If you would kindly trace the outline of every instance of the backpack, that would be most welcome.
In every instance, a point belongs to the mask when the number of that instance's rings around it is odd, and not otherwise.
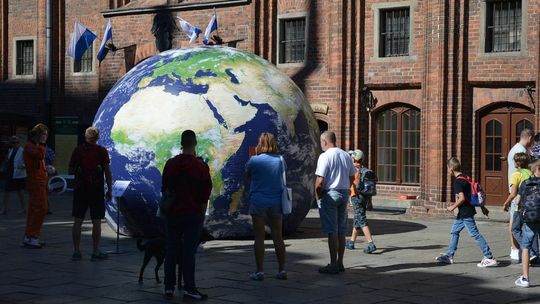
[[[376,175],[375,174],[371,169],[367,168],[361,168],[359,173],[360,173],[359,183],[357,187],[358,193],[363,195],[369,197],[377,195],[376,186],[378,180]]]
[[[466,176],[460,176],[456,179],[461,179],[467,181],[470,185],[471,186],[470,197],[466,198],[466,199],[472,206],[477,207],[482,207],[485,205],[486,199],[486,194],[479,182],[474,182],[470,177]]]
[[[519,213],[521,218],[524,222],[529,223],[540,222],[540,178],[532,177],[527,180],[523,181],[520,191],[521,200],[519,204]]]
[[[81,148],[83,152],[79,165],[75,173],[78,180],[79,185],[82,185],[90,187],[102,187],[104,183],[104,168],[97,147],[94,147],[87,144],[83,144]]]

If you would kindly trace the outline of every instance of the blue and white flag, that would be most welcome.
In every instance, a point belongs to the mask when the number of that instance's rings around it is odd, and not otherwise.
[[[85,52],[90,46],[96,38],[96,35],[83,25],[76,20],[73,33],[71,35],[71,40],[70,45],[65,55],[72,57],[76,61],[80,61],[82,57]]]
[[[105,30],[101,43],[100,47],[97,54],[97,58],[100,63],[106,56],[108,52],[108,47],[107,49],[106,44],[112,37],[112,29],[111,20],[109,19],[107,24]]]
[[[177,17],[179,20],[180,25],[182,29],[190,39],[190,44],[194,42],[198,37],[201,32],[202,34],[202,30],[194,26],[188,22],[179,17]]]
[[[218,29],[218,23],[216,14],[214,14],[211,19],[207,27],[206,28],[204,35],[203,43],[206,44],[208,44],[210,38],[210,34]]]

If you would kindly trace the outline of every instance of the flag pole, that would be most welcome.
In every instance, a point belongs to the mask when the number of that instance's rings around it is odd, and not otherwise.
[[[214,9],[214,17],[215,15],[217,25],[216,30],[217,35],[219,38],[219,24],[217,18],[217,14],[215,6],[213,9]]]

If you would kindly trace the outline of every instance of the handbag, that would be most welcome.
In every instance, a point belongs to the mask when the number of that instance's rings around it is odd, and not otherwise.
[[[292,188],[287,187],[286,180],[285,164],[284,160],[282,156],[280,156],[280,160],[282,165],[282,184],[283,188],[282,192],[281,201],[282,213],[285,215],[290,214],[292,211]]]

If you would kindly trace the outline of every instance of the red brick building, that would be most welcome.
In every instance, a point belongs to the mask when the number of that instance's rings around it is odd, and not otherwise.
[[[25,128],[37,121],[45,121],[51,125],[57,149],[74,143],[62,135],[71,127],[82,129],[90,124],[101,100],[115,81],[136,64],[157,52],[156,38],[152,33],[153,23],[164,18],[179,16],[204,29],[215,8],[219,21],[219,34],[226,41],[240,40],[231,45],[251,51],[269,60],[291,76],[303,91],[311,104],[322,127],[337,131],[340,145],[345,149],[360,148],[368,152],[370,166],[376,170],[380,180],[379,195],[394,198],[403,195],[417,197],[411,211],[437,213],[451,200],[451,182],[444,163],[451,155],[462,159],[464,171],[469,172],[487,188],[490,204],[501,204],[506,192],[506,155],[521,128],[539,126],[540,120],[538,103],[540,98],[540,1],[536,0],[378,0],[97,0],[51,0],[52,34],[52,96],[50,102],[45,101],[46,23],[46,0],[0,0],[1,23],[0,38],[0,131],[3,142],[9,134],[25,132]],[[100,66],[95,60],[99,39],[79,64],[65,55],[74,21],[78,19],[101,38],[107,18],[112,20],[114,45],[124,48],[109,55]],[[186,35],[173,28],[170,38],[172,47],[188,46]],[[376,101],[368,111],[366,102],[371,94]]]

